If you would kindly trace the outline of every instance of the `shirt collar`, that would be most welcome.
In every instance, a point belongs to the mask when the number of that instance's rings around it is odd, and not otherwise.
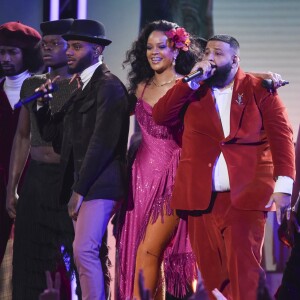
[[[225,94],[232,93],[233,89],[233,83],[235,82],[233,82],[229,84],[226,88],[221,90],[221,89],[214,87],[212,89],[214,93],[221,94]]]
[[[83,88],[87,85],[93,75],[95,71],[103,62],[102,63],[102,58],[100,57],[98,62],[95,64],[90,66],[83,71],[80,75],[81,80],[83,84]]]

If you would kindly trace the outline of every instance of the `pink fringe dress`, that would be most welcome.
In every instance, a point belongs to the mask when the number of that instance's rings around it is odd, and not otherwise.
[[[155,124],[152,118],[152,107],[141,99],[138,99],[135,110],[135,114],[141,129],[142,136],[142,140],[137,152],[132,168],[129,198],[123,224],[118,234],[117,241],[117,284],[116,291],[118,300],[132,300],[134,278],[136,253],[140,242],[144,238],[146,227],[149,222],[155,222],[159,217],[164,223],[163,216],[163,210],[165,209],[168,215],[175,213],[170,207],[170,203],[174,180],[179,160],[181,150],[175,138],[177,130]],[[184,220],[180,220],[179,225],[170,243],[164,253],[163,261],[165,282],[168,293],[178,297],[182,297],[187,293],[186,288],[197,276],[195,257],[192,252],[188,236],[187,225]]]

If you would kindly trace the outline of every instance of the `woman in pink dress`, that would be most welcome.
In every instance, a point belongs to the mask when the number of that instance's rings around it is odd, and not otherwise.
[[[155,124],[152,118],[152,107],[175,83],[184,74],[188,74],[195,62],[201,58],[202,52],[197,42],[183,29],[176,24],[162,20],[150,23],[142,31],[138,39],[127,53],[125,64],[130,64],[129,80],[130,84],[129,92],[137,97],[133,110],[140,128],[142,137],[131,168],[131,178],[129,192],[129,198],[124,209],[124,215],[117,234],[117,256],[118,260],[117,281],[117,299],[123,300],[139,298],[138,276],[141,269],[145,278],[145,287],[149,289],[153,299],[164,299],[165,290],[176,297],[184,297],[188,292],[192,282],[197,276],[195,261],[188,238],[186,223],[170,206],[170,201],[177,167],[180,155],[180,134],[181,128],[160,126]]]

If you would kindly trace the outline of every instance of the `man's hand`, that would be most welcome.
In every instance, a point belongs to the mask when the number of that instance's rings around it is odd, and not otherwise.
[[[6,199],[6,208],[7,212],[10,217],[10,218],[15,219],[16,217],[16,207],[18,199],[18,197],[17,193],[12,194],[8,193]]]
[[[275,202],[276,206],[276,211],[277,221],[279,225],[280,225],[285,215],[288,221],[290,219],[291,207],[291,195],[284,193],[273,193],[270,198],[269,202],[268,203],[265,207],[267,208],[271,207],[272,203]]]
[[[49,79],[45,80],[47,81],[39,87],[35,89],[35,92],[37,92],[41,91],[46,93],[48,90],[52,89],[53,85],[60,77],[58,74],[53,80]],[[45,94],[44,96],[37,99],[37,104],[40,106],[42,106],[50,100],[51,100],[52,96],[52,94],[48,93],[50,94]]]
[[[192,73],[201,69],[203,70],[203,74],[196,78],[191,81],[193,81],[197,83],[211,77],[214,73],[216,69],[214,65],[212,64],[207,60],[202,60],[204,61],[197,62],[194,66],[191,72]]]
[[[75,221],[77,220],[77,218],[79,211],[81,205],[84,197],[74,191],[73,192],[68,204],[68,212],[70,217]]]
[[[270,72],[265,73],[264,77],[262,78],[267,79],[271,79],[273,83],[273,87],[275,90],[281,87],[282,86],[284,86],[286,82],[283,80],[280,74],[269,71]]]
[[[45,289],[43,293],[39,295],[39,300],[60,300],[60,291],[61,281],[61,277],[60,273],[56,273],[55,276],[55,281],[53,285],[53,283],[50,272],[48,271],[46,271],[46,275],[47,289]]]

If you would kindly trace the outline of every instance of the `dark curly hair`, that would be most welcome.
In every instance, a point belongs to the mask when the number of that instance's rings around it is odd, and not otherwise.
[[[123,63],[123,67],[129,64],[131,68],[128,74],[129,86],[129,93],[134,93],[136,90],[138,84],[148,80],[154,76],[154,72],[151,68],[147,59],[146,53],[147,49],[147,43],[149,35],[154,31],[160,31],[164,32],[180,27],[178,24],[174,23],[164,20],[158,20],[147,24],[142,30],[138,38],[132,45],[131,49],[127,51],[125,60]],[[200,44],[195,37],[190,35],[190,39],[191,43],[188,51],[179,50],[179,53],[176,59],[175,69],[177,73],[184,75],[189,74],[191,70],[195,63],[201,59],[203,54],[203,50]]]

